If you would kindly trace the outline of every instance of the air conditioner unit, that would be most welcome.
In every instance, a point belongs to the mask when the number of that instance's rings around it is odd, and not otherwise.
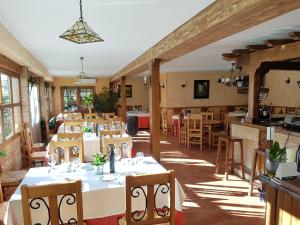
[[[74,83],[77,85],[89,85],[96,84],[96,78],[86,78],[82,79],[80,79]]]

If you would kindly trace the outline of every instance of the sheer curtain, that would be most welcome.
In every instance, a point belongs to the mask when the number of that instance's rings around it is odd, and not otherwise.
[[[41,140],[41,135],[40,122],[41,118],[40,113],[40,108],[39,93],[39,89],[38,85],[34,84],[31,89],[31,86],[30,89],[30,103],[31,117],[32,135],[32,139],[34,143],[40,142]]]

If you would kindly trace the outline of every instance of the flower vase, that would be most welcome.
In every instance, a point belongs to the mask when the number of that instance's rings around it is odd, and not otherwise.
[[[103,173],[103,165],[98,165],[100,166],[95,166],[95,174],[98,175],[102,175]]]

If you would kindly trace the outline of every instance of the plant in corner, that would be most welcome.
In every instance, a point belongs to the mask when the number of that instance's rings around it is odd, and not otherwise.
[[[91,93],[83,97],[83,104],[87,109],[88,107],[89,113],[91,113],[93,105],[93,94]]]
[[[94,95],[93,102],[93,106],[95,111],[99,113],[114,112],[116,111],[116,107],[118,100],[118,95],[112,91],[105,89],[107,90],[103,90],[100,94],[96,95]]]
[[[104,155],[100,153],[97,153],[93,155],[93,162],[91,164],[95,166],[95,170],[96,174],[103,174],[103,165],[107,162],[107,158],[106,155]]]
[[[286,149],[284,148],[280,148],[278,141],[275,141],[269,150],[267,151],[266,156],[266,169],[270,177],[274,177],[277,169],[280,163],[284,162],[286,157]]]

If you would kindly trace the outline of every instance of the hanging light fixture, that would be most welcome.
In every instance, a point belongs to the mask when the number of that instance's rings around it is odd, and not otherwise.
[[[82,0],[80,0],[80,17],[78,21],[71,27],[61,35],[59,37],[75,43],[80,44],[96,42],[100,42],[104,41],[101,37],[88,26],[86,22],[84,22],[83,17],[82,4]]]
[[[239,67],[239,72],[238,76],[237,76],[235,81],[237,88],[242,88],[243,86],[244,80],[242,76],[241,75],[242,67]]]
[[[83,61],[84,57],[80,57],[81,63],[81,72],[79,74],[80,79],[84,79],[88,78],[88,77],[87,73],[84,72],[83,67]]]

